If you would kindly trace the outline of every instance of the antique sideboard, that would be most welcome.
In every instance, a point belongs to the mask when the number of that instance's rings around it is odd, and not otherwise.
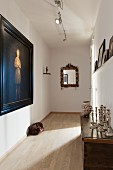
[[[113,137],[106,137],[104,134],[104,132],[98,132],[97,129],[90,129],[90,117],[88,118],[81,117],[81,134],[83,143],[83,147],[84,165],[84,170],[113,170]]]

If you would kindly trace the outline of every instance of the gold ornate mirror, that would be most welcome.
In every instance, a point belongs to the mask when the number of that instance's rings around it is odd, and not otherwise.
[[[79,87],[79,70],[77,66],[74,66],[69,63],[69,64],[64,67],[61,68],[60,73],[60,78],[61,80],[60,79],[61,88],[66,87]]]

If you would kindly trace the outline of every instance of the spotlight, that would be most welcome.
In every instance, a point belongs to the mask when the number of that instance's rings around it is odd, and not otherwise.
[[[56,17],[55,21],[57,25],[58,23],[58,25],[62,23],[62,19],[61,18],[57,19]]]
[[[55,19],[56,24],[61,24],[62,22],[61,15],[59,11],[58,13],[58,17],[60,17]]]
[[[56,24],[60,24],[59,19],[55,19]]]

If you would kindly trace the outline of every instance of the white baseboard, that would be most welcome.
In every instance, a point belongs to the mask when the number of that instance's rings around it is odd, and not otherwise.
[[[65,113],[70,114],[81,114],[81,112],[60,112],[52,111],[51,114],[53,113],[57,114],[55,113],[67,114]]]

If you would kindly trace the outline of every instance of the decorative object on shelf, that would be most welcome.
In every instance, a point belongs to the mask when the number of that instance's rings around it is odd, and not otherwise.
[[[99,49],[98,58],[98,68],[101,67],[103,58],[103,56],[105,49],[105,39],[104,39]]]
[[[74,66],[70,63],[64,67],[63,66],[60,70],[60,81],[61,89],[65,87],[79,87],[79,68],[76,66]],[[66,79],[67,76],[68,79]]]
[[[106,136],[113,136],[113,129],[111,127],[111,114],[109,108],[107,111],[108,126],[108,128],[106,132],[105,133]]]
[[[98,132],[104,132],[106,130],[102,127],[104,126],[103,119],[103,110],[104,106],[102,105],[101,105],[99,110],[98,108],[99,114],[99,121],[98,125],[99,125],[97,129]]]
[[[95,111],[96,119],[96,124],[97,122],[97,107],[95,107]]]
[[[112,36],[109,42],[109,57],[110,59],[113,55],[113,36]]]
[[[104,107],[103,112],[103,125],[104,123],[103,128],[105,130],[107,130],[108,126],[107,123],[107,119],[106,114],[107,116],[106,111],[106,107]]]
[[[95,129],[98,128],[98,123],[97,123],[97,107],[95,107],[95,113],[93,112],[93,110],[92,110],[91,114],[93,114],[91,115],[92,116],[92,122],[91,123],[90,129]],[[95,114],[95,115],[94,115]]]
[[[106,107],[102,105],[101,105],[99,109],[98,110],[98,114],[97,111],[97,106],[95,109],[95,114],[92,109],[91,116],[91,126],[88,128],[92,129],[96,129],[97,131],[102,133],[102,131],[105,135],[106,136],[111,137],[109,136],[113,136],[113,129],[111,127],[111,122],[110,109],[107,109],[106,111]],[[98,118],[99,115],[99,120]],[[96,117],[96,122],[95,120]]]
[[[96,126],[96,122],[94,122],[94,111],[92,109],[91,113],[92,115],[92,119],[90,129],[93,129],[91,130],[96,129],[97,125]]]
[[[52,74],[47,71],[49,70],[47,66],[45,67],[47,68],[43,68],[43,74],[51,75]]]
[[[81,114],[85,117],[89,117],[89,113],[90,114],[92,110],[92,106],[90,105],[90,101],[84,101],[82,105],[83,114]],[[93,115],[93,112],[92,113]]]
[[[7,20],[1,15],[0,16],[0,65],[1,69],[0,76],[0,85],[1,83],[0,89],[1,93],[0,94],[1,105],[0,106],[1,110],[0,111],[0,115],[6,114],[7,113],[21,108],[31,104],[33,103],[33,44],[21,33]]]

